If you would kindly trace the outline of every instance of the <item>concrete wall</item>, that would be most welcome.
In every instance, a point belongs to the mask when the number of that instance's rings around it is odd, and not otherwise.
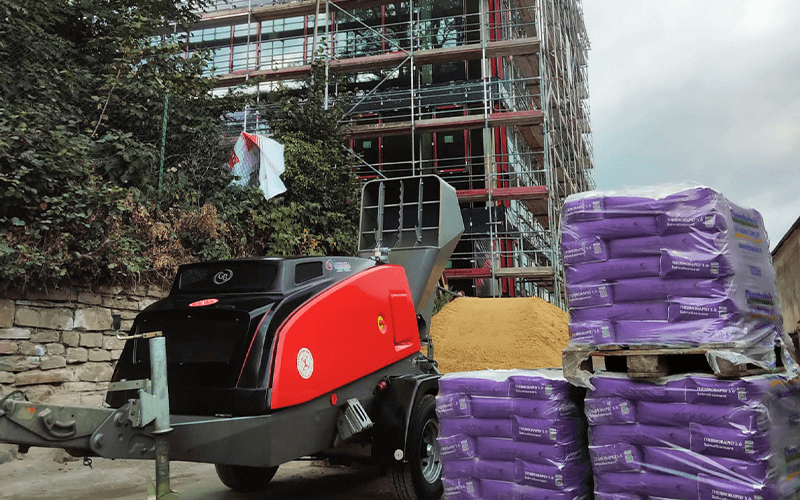
[[[795,227],[794,231],[786,237],[773,256],[773,260],[777,275],[778,292],[784,318],[784,327],[787,332],[791,332],[797,329],[800,318],[800,227]]]
[[[111,379],[114,363],[119,357],[125,342],[116,339],[111,328],[112,314],[121,314],[123,331],[129,329],[136,314],[165,294],[156,288],[138,288],[129,290],[108,287],[96,292],[79,288],[62,289],[46,293],[32,293],[22,296],[6,293],[0,300],[0,391],[4,395],[15,389],[26,391],[30,400],[60,404],[98,406],[102,404],[107,383]]]

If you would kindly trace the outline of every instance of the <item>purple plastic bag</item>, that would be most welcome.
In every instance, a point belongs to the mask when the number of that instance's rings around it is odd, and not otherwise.
[[[603,493],[595,492],[594,499],[597,500],[648,500],[648,498],[640,495],[635,494],[621,493]]]
[[[591,238],[562,243],[562,249],[564,264],[568,266],[583,263],[604,261],[608,259],[608,249],[606,243],[599,238]]]
[[[567,288],[570,308],[589,307],[608,305],[614,302],[611,285],[603,283],[579,284],[572,285],[568,283]]]
[[[733,229],[737,232],[745,233],[744,229],[750,229],[754,231],[759,231],[763,232],[764,228],[764,220],[758,211],[751,208],[743,208],[728,201],[728,206],[730,210],[731,217],[735,226]]]
[[[617,425],[631,423],[637,423],[637,405],[632,401],[624,398],[612,397],[598,398],[592,397],[585,400],[585,414],[590,425]]]
[[[715,209],[703,208],[687,211],[672,211],[662,214],[657,217],[657,222],[659,234],[664,235],[693,232],[695,231],[714,232],[724,232],[726,228],[725,218]]]
[[[741,330],[729,324],[723,319],[705,319],[700,320],[672,323],[665,321],[618,321],[614,323],[615,335],[617,344],[693,344],[709,342],[727,342],[735,340],[737,335],[741,335]]]
[[[675,448],[643,447],[644,461],[647,467],[663,473],[697,475],[701,473],[719,478],[742,482],[748,481],[759,482],[765,482],[771,475],[768,461],[752,462],[716,456],[705,456],[687,449]]]
[[[530,375],[511,375],[509,378],[509,396],[515,398],[522,398],[542,400],[566,399],[569,397],[570,385],[566,378],[554,379],[540,376]]]
[[[603,206],[603,210],[609,213],[623,214],[628,213],[646,214],[651,213],[662,213],[670,210],[696,208],[715,204],[724,200],[722,195],[710,188],[702,187],[691,187],[658,198],[643,196],[605,196]]]
[[[441,450],[441,458],[443,462],[448,461],[464,459],[471,459],[476,457],[477,450],[474,438],[463,434],[459,434],[446,437],[439,437],[438,440]]]
[[[459,374],[458,376],[445,376],[440,379],[439,384],[439,395],[445,395],[459,393],[474,395],[508,397],[509,393],[509,383],[507,379],[499,380],[483,377]]]
[[[480,418],[508,418],[515,415],[532,418],[573,418],[578,416],[578,407],[569,400],[556,399],[548,401],[510,398],[472,397],[471,402],[473,416]]]
[[[741,320],[741,315],[733,300],[729,299],[713,298],[714,299],[691,297],[674,298],[669,301],[667,308],[668,322],[690,321],[700,319],[722,318],[730,322],[735,322]]]
[[[474,479],[462,478],[450,479],[443,476],[442,480],[444,488],[444,495],[447,500],[481,500],[482,496],[480,492],[480,482]]]
[[[748,406],[728,407],[716,405],[671,403],[659,403],[642,401],[638,403],[637,407],[639,423],[651,425],[687,426],[691,423],[753,431],[765,428],[769,420],[769,416],[766,408],[760,405]]]
[[[513,438],[518,441],[524,441],[543,444],[568,443],[578,439],[582,434],[584,426],[579,420],[573,419],[547,419],[529,418],[514,416],[512,419],[512,428]]]
[[[598,425],[590,427],[589,438],[590,446],[603,446],[624,443],[642,446],[655,446],[666,447],[675,446],[690,449],[691,440],[689,428],[668,427],[637,424],[630,424],[626,425]]]
[[[641,257],[639,258],[613,259],[602,262],[597,262],[578,264],[566,268],[566,277],[567,283],[572,284],[591,282],[598,282],[602,280],[613,281],[624,279],[651,277],[659,277],[664,257]]]
[[[570,322],[569,329],[571,342],[576,343],[584,343],[594,345],[612,344],[616,342],[614,332],[614,325],[609,321],[602,320],[598,321]],[[573,315],[578,309],[572,311]],[[587,308],[590,309],[601,309],[599,308]]]
[[[634,215],[653,215],[661,213],[667,210],[677,203],[677,199],[669,198],[656,198],[641,196],[606,196],[603,200],[603,209],[607,217],[628,217]]]
[[[609,258],[615,259],[624,258],[631,258],[651,256],[660,256],[663,250],[683,252],[716,253],[726,249],[726,242],[721,234],[692,233],[664,236],[650,236],[610,240],[606,242]]]
[[[726,500],[730,499],[741,500],[785,500],[775,495],[769,488],[762,484],[716,479],[702,474],[698,476],[698,490],[699,498],[704,499],[721,499]]]
[[[660,276],[664,278],[677,279],[683,278],[696,279],[712,279],[731,275],[733,271],[727,258],[721,254],[707,254],[696,252],[680,252],[668,250],[662,250],[660,261]]]
[[[507,460],[497,460],[474,459],[470,460],[455,460],[443,462],[443,476],[451,479],[458,478],[491,479],[506,481],[514,481],[515,477],[514,464],[513,459]]]
[[[441,429],[440,436],[451,436],[461,434],[478,437],[499,437],[512,438],[512,422],[508,419],[482,419],[471,417],[466,418],[446,419],[440,422]]]
[[[665,300],[671,297],[716,297],[727,298],[730,294],[730,282],[727,278],[707,279],[673,279],[651,278],[639,278],[627,280],[619,280],[613,286],[613,301],[620,302],[652,301]]]
[[[757,461],[765,459],[771,454],[769,437],[766,433],[742,431],[733,429],[708,426],[693,423],[689,425],[691,446],[691,451],[698,453],[751,461]]]
[[[499,481],[487,480],[481,482],[481,486],[484,500],[587,500],[587,493],[585,488],[581,487],[571,490],[557,491],[505,482]]]
[[[478,454],[479,458],[489,460],[509,460],[518,458],[524,460],[547,465],[560,465],[585,461],[586,453],[583,441],[579,440],[569,443],[562,443],[545,445],[534,443],[515,441],[508,439],[485,437],[478,437],[477,442]]]
[[[603,218],[604,204],[604,199],[601,197],[595,197],[593,198],[587,198],[579,200],[567,200],[562,207],[562,216],[564,221],[568,222],[597,220]]]
[[[642,467],[643,458],[641,450],[638,446],[622,443],[602,446],[590,446],[589,451],[593,472],[598,473],[632,471],[640,471]]]
[[[754,404],[761,402],[770,389],[771,379],[748,379],[722,380],[711,377],[705,377],[693,376],[688,379],[687,386],[687,402],[692,403],[733,406]]]
[[[604,239],[613,239],[652,235],[658,235],[658,228],[655,216],[639,216],[637,217],[613,218],[571,223],[562,225],[562,241],[566,242],[597,237]]]
[[[669,381],[665,383],[658,383],[647,380],[637,380],[626,377],[608,377],[598,376],[591,379],[595,389],[589,393],[587,397],[596,398],[618,397],[636,401],[673,402],[686,402],[689,381],[684,378]],[[693,382],[690,387],[694,388]]]
[[[517,459],[515,462],[515,479],[518,484],[560,491],[567,490],[573,490],[577,487],[583,487],[588,481],[590,474],[587,464],[572,464],[560,467],[539,464]]]
[[[698,499],[698,483],[697,478],[654,473],[650,472],[612,472],[595,474],[595,488],[597,492],[618,493],[629,493],[656,496],[674,499]],[[703,500],[711,500],[711,497],[703,497]]]
[[[572,322],[584,322],[606,320],[614,321],[625,320],[668,320],[668,303],[664,301],[655,301],[653,302],[638,302],[618,303],[608,306],[575,309],[570,312]]]
[[[439,419],[466,417],[471,416],[470,398],[467,394],[453,393],[452,394],[440,395],[436,397],[436,412]]]

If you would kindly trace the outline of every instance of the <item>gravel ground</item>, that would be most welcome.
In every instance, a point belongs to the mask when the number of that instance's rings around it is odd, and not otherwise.
[[[93,459],[92,468],[84,466],[81,459],[76,459],[57,449],[31,449],[26,455],[17,455],[11,445],[0,445],[0,499],[27,500],[53,499],[66,500],[143,500],[147,498],[147,482],[154,479],[154,463],[149,461]],[[324,466],[318,462],[294,462],[282,465],[267,491],[256,493],[237,493],[226,488],[217,478],[213,465],[182,462],[171,462],[171,486],[183,500],[262,499],[299,500],[389,500],[395,498],[387,480],[376,471],[369,469]]]

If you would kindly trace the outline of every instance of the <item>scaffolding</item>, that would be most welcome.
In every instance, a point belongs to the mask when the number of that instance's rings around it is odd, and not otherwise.
[[[569,194],[594,189],[587,74],[588,39],[583,21],[581,0],[414,0],[406,3],[381,0],[218,0],[205,10],[189,34],[189,50],[208,49],[213,53],[213,68],[220,89],[241,84],[262,91],[308,76],[314,57],[323,57],[327,72],[345,76],[354,95],[350,112],[343,118],[347,147],[357,158],[355,172],[363,179],[433,173],[440,175],[457,189],[466,231],[444,275],[452,287],[479,296],[539,296],[564,308],[563,265],[560,255],[558,230],[561,206]],[[232,134],[242,130],[270,133],[264,119],[264,105],[235,114],[227,125]],[[329,98],[336,99],[336,88]]]

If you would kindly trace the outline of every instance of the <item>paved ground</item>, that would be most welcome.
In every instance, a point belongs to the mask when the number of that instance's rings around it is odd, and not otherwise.
[[[93,468],[89,468],[59,450],[33,449],[22,459],[15,458],[0,465],[0,499],[27,500],[55,499],[66,500],[146,500],[147,481],[154,476],[154,463],[145,461],[93,459]],[[375,471],[360,469],[325,467],[313,462],[296,462],[282,465],[267,492],[243,494],[230,491],[218,480],[213,465],[179,462],[171,464],[172,487],[179,493],[182,500],[242,500],[249,499],[312,500],[389,500],[394,498],[387,480]],[[1,448],[0,453],[8,457],[8,448]]]

